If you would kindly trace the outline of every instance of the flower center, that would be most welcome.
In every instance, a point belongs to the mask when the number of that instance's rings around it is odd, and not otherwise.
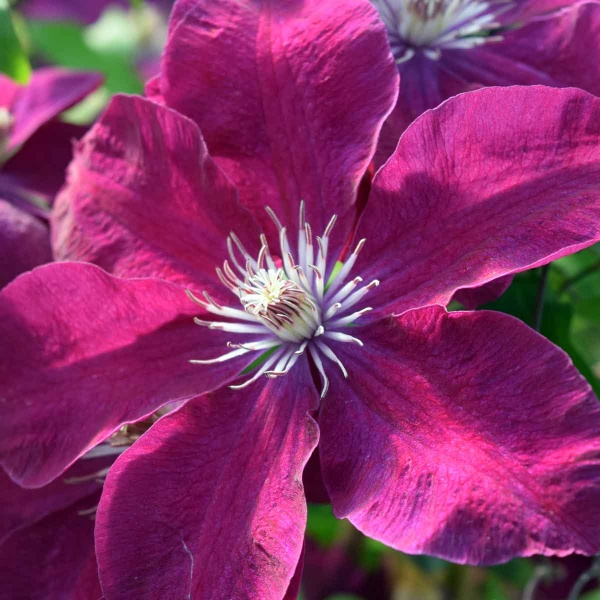
[[[261,269],[254,275],[248,277],[244,286],[240,288],[240,300],[247,312],[258,317],[267,327],[283,340],[301,342],[312,337],[320,325],[320,313],[311,294],[292,281],[288,279],[283,269]]]
[[[371,308],[367,307],[356,310],[363,297],[380,282],[374,280],[364,287],[360,277],[346,281],[365,240],[361,240],[343,265],[331,265],[328,261],[329,239],[336,220],[335,216],[331,219],[322,236],[313,236],[311,226],[304,220],[304,203],[300,204],[300,229],[294,250],[285,230],[272,210],[266,209],[279,230],[280,259],[276,262],[271,253],[265,235],[260,236],[261,248],[256,260],[249,254],[237,236],[231,233],[227,241],[229,257],[217,271],[220,280],[237,298],[243,309],[219,305],[206,291],[202,300],[188,290],[188,296],[208,312],[230,320],[226,321],[207,321],[196,318],[195,322],[200,325],[244,336],[242,341],[231,341],[227,344],[231,351],[214,359],[190,361],[197,364],[211,364],[225,361],[252,352],[261,352],[262,360],[251,377],[244,383],[230,387],[237,389],[245,387],[263,375],[274,377],[285,375],[305,351],[309,352],[322,380],[322,397],[329,387],[324,365],[327,361],[336,363],[346,378],[348,372],[334,351],[336,344],[352,343],[362,346],[362,341],[343,331]]]
[[[495,31],[501,26],[495,18],[513,5],[509,0],[372,0],[387,28],[393,55],[398,63],[408,61],[420,50],[424,55],[433,60],[439,59],[443,49],[459,49],[472,48],[481,44],[502,39]]]

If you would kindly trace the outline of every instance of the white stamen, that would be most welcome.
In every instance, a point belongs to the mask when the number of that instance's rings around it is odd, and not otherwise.
[[[260,235],[260,247],[255,261],[235,234],[231,233],[227,240],[228,258],[216,272],[223,285],[240,301],[242,309],[225,306],[215,300],[205,291],[202,298],[187,290],[188,297],[206,312],[227,320],[209,320],[197,317],[193,320],[200,326],[243,335],[258,335],[258,339],[226,343],[230,350],[214,358],[190,360],[193,364],[206,365],[220,363],[245,356],[254,352],[269,351],[246,381],[229,387],[242,390],[263,375],[272,378],[282,377],[289,372],[307,348],[322,382],[322,397],[327,391],[329,384],[322,357],[337,364],[345,378],[348,373],[342,362],[330,345],[351,343],[362,346],[362,341],[341,331],[353,324],[371,309],[367,307],[350,310],[379,282],[375,281],[356,290],[362,278],[356,277],[349,282],[345,282],[366,240],[362,240],[334,276],[335,261],[327,261],[329,238],[337,218],[332,216],[321,237],[313,235],[312,229],[306,219],[304,202],[300,204],[297,254],[291,246],[286,228],[271,209],[266,210],[278,229],[281,266],[276,266],[265,235]]]
[[[285,349],[281,348],[269,357],[265,361],[251,378],[240,384],[234,385],[230,385],[229,388],[236,390],[242,389],[248,386],[258,379],[264,373],[285,353]]]
[[[205,365],[219,363],[224,362],[232,358],[246,354],[250,351],[244,348],[241,348],[212,359],[203,359],[205,360],[196,359],[188,360],[192,364],[200,364]]]
[[[514,0],[372,0],[387,28],[392,52],[397,63],[403,63],[413,58],[418,51],[431,60],[439,60],[444,49],[468,49],[484,44],[501,40],[501,36],[495,34],[501,26],[496,17],[514,6]]]
[[[337,363],[343,374],[345,378],[348,378],[348,373],[343,364],[340,360],[330,348],[325,344],[321,341],[317,341],[316,344],[321,351],[326,356],[331,360]]]
[[[311,355],[313,359],[318,371],[322,381],[321,399],[325,397],[329,387],[329,380],[325,372],[322,361],[318,353],[311,348]]]
[[[259,325],[249,325],[233,323],[209,321],[205,321],[198,318],[194,318],[194,322],[199,325],[207,328],[237,333],[263,333],[264,329]]]

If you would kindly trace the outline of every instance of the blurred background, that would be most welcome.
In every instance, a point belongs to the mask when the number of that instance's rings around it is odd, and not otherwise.
[[[536,600],[565,599],[600,600],[600,560],[575,556],[559,559],[521,559],[488,569],[455,565],[435,558],[409,556],[392,550],[361,535],[348,522],[335,520],[329,505],[310,504],[302,594],[304,600],[413,600],[472,599],[495,600]],[[0,0],[0,71],[21,83],[27,83],[33,68],[51,65],[100,72],[104,77],[104,85],[81,103],[62,115],[62,120],[83,125],[91,123],[115,93],[142,93],[146,81],[158,72],[160,55],[166,36],[171,0]],[[484,307],[502,311],[519,317],[568,352],[576,366],[600,396],[600,247],[594,247],[557,261],[548,267],[518,275],[506,293],[498,300]]]

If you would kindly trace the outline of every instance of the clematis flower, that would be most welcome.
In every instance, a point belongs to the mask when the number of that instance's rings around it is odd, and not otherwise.
[[[194,110],[193,119],[146,99],[118,96],[79,146],[53,214],[54,249],[60,259],[86,262],[55,262],[18,277],[0,293],[2,399],[9,407],[0,423],[1,462],[12,480],[25,487],[43,486],[124,423],[138,421],[172,401],[180,407],[160,419],[116,461],[106,479],[96,521],[96,548],[104,597],[280,598],[298,588],[306,511],[301,474],[312,452],[319,452],[322,477],[336,515],[396,549],[482,564],[535,554],[596,553],[600,545],[596,507],[599,500],[600,408],[590,389],[564,353],[515,318],[489,311],[447,313],[444,307],[456,291],[546,263],[600,240],[600,149],[600,100],[582,91],[533,87],[493,88],[465,94],[422,116],[405,132],[392,159],[376,174],[366,208],[357,216],[356,192],[374,153],[379,129],[397,100],[397,73],[382,26],[369,2],[259,4],[232,2],[180,2],[158,92]],[[177,93],[174,76],[181,68],[189,74],[181,83],[194,98]],[[202,119],[206,145],[195,121]]]
[[[372,0],[387,28],[391,49],[401,74],[400,93],[396,107],[384,125],[379,141],[376,163],[381,165],[390,156],[407,125],[424,111],[434,107],[451,96],[481,86],[521,84],[541,84],[559,87],[576,86],[600,96],[600,87],[595,72],[599,57],[595,53],[600,47],[600,4],[555,0],[494,0],[487,2],[476,0]],[[503,277],[477,289],[459,291],[454,298],[469,309],[498,298],[512,282],[512,277]]]
[[[101,76],[90,73],[69,72],[61,69],[49,68],[36,71],[28,85],[20,86],[7,77],[0,74],[0,257],[0,287],[22,272],[51,260],[51,254],[47,221],[48,203],[63,183],[66,168],[71,158],[72,139],[82,136],[85,129],[54,120],[58,115],[93,91],[101,82]]]
[[[594,2],[581,3],[568,0],[452,0],[372,0],[387,28],[391,49],[401,74],[400,94],[397,105],[383,129],[377,160],[380,165],[393,151],[400,135],[411,121],[424,111],[436,106],[449,97],[480,86],[540,84],[559,87],[576,86],[600,96],[600,84],[594,74],[599,60],[600,3]]]

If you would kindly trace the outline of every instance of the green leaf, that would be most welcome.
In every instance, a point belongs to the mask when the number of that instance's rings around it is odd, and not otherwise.
[[[6,4],[0,0],[0,72],[4,73],[19,83],[26,83],[29,79],[31,72],[31,68],[27,57],[22,47],[16,32],[13,20],[12,15]]]
[[[571,325],[574,312],[574,307],[570,304],[558,303],[546,303],[542,323],[541,333],[564,350],[571,358],[575,366],[591,385],[597,396],[600,396],[600,382],[573,342],[571,331]]]
[[[86,40],[85,31],[74,23],[60,22],[30,21],[29,26],[29,32],[34,52],[49,62],[69,68],[101,72],[106,78],[105,85],[110,94],[121,92],[134,94],[143,92],[143,87],[134,65],[133,57],[125,53],[101,53],[91,48]]]
[[[590,323],[600,325],[600,295],[595,297],[583,299],[575,303],[575,311],[578,317]]]
[[[389,553],[390,549],[380,542],[371,538],[365,536],[361,538],[362,542],[358,554],[358,562],[365,570],[370,571],[375,570],[381,566],[381,561],[384,554]]]
[[[534,566],[529,560],[523,559],[515,559],[507,563],[490,567],[488,571],[501,580],[512,584],[520,588],[525,587],[534,574]]]
[[[600,383],[589,363],[588,356],[581,353],[574,341],[572,330],[574,311],[573,305],[558,301],[559,292],[550,284],[547,289],[541,328],[541,333],[569,354],[575,366],[588,381],[597,395],[600,394]],[[532,327],[535,308],[535,303],[539,282],[539,270],[532,270],[517,275],[512,285],[499,299],[485,306],[486,309],[497,310],[518,317]],[[595,260],[595,256],[587,251],[576,255],[579,262],[578,266],[571,272],[576,273],[580,270],[582,262],[588,264]],[[555,263],[550,270],[550,282],[555,272]]]
[[[333,514],[332,507],[328,505],[313,504],[309,503],[308,508],[307,535],[322,546],[329,547],[333,545],[340,537],[345,527],[345,523],[335,518]]]
[[[510,600],[510,599],[503,587],[500,580],[492,574],[490,573],[487,578],[484,584],[483,589],[483,598],[486,600]]]

